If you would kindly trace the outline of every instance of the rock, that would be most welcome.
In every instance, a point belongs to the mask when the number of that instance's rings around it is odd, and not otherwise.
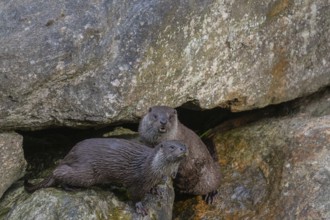
[[[8,192],[0,202],[0,219],[32,219],[53,220],[57,219],[84,220],[124,219],[139,219],[144,220],[157,219],[168,220],[172,219],[172,213],[174,198],[174,191],[172,183],[169,179],[165,184],[161,184],[157,188],[163,195],[158,195],[148,194],[144,200],[145,208],[147,208],[149,213],[147,216],[143,217],[135,212],[135,207],[133,203],[127,200],[123,189],[112,188],[112,190],[104,188],[99,188],[95,187],[90,189],[83,189],[72,192],[65,191],[57,188],[48,188],[39,190],[31,194],[26,193],[23,188],[23,183],[19,182]]]
[[[17,133],[11,132],[13,133],[0,133],[0,159],[1,163],[0,170],[0,199],[3,194],[11,185],[13,183],[23,176],[25,172],[26,166],[26,161],[25,161],[22,147],[23,137]]]
[[[217,136],[215,140],[219,151],[224,174],[224,182],[220,190],[220,203],[217,207],[221,207],[226,216],[249,216],[255,219],[284,218],[291,218],[326,219],[330,217],[329,206],[329,200],[324,199],[330,197],[330,190],[327,184],[320,182],[317,178],[323,178],[323,181],[330,181],[326,173],[330,171],[330,115],[316,118],[300,117],[286,119],[267,120]]]
[[[256,0],[245,2],[216,0],[192,1],[162,1],[158,0],[126,1],[83,1],[79,2],[63,1],[27,1],[16,0],[8,2],[1,2],[0,25],[0,118],[1,130],[25,129],[30,130],[59,126],[84,127],[102,125],[123,121],[136,121],[151,105],[162,104],[176,107],[188,102],[206,109],[218,106],[229,108],[233,111],[241,111],[265,106],[293,99],[314,92],[330,83],[330,57],[329,48],[330,22],[327,2],[321,0],[297,2],[293,3],[285,0],[273,0],[261,3]]]
[[[149,211],[149,212],[148,216],[147,216],[142,219],[147,220],[151,219],[168,220],[172,220],[173,207],[175,195],[172,180],[167,178],[166,183],[158,185],[157,187],[157,191],[158,191],[160,195],[147,194],[144,200],[145,206]],[[133,215],[134,219],[135,219],[142,218],[135,213]]]
[[[132,209],[122,201],[119,201],[113,193],[107,190],[91,189],[73,192],[67,192],[63,190],[52,188],[42,189],[30,195],[24,191],[22,184],[18,185],[15,190],[10,191],[8,195],[0,203],[0,209],[7,211],[2,213],[1,219],[41,219],[45,220],[66,219],[76,220],[93,219],[119,219],[118,216],[122,219],[132,219]]]
[[[187,219],[192,215],[198,214],[202,219],[330,219],[330,213],[330,119],[330,90],[328,89],[320,94],[306,99],[298,100],[293,106],[297,107],[296,112],[290,112],[285,116],[263,119],[240,128],[233,129],[223,133],[214,131],[213,140],[217,150],[223,176],[222,183],[214,206],[198,209],[200,202],[185,201],[193,204],[195,212],[185,216],[177,214],[177,219]]]

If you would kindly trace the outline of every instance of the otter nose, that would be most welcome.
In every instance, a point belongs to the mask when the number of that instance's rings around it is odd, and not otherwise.
[[[167,121],[168,123],[167,119],[160,119],[161,126],[162,125],[166,125]]]
[[[186,150],[186,148],[184,147],[180,147],[180,151],[185,152]]]

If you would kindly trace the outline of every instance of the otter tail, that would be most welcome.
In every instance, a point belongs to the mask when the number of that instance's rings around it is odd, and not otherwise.
[[[24,182],[24,188],[27,192],[32,193],[37,190],[41,188],[45,188],[50,187],[55,185],[55,179],[50,175],[42,181],[41,182],[34,185],[28,182],[28,179],[25,179]]]

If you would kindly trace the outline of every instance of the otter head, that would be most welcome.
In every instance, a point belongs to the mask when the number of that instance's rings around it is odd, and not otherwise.
[[[167,162],[175,162],[179,161],[187,155],[187,148],[183,143],[179,141],[172,140],[170,141],[164,141],[159,144],[159,148],[161,148]]]
[[[161,142],[159,141],[173,139],[173,136],[177,129],[178,120],[177,116],[177,112],[175,109],[165,106],[155,106],[150,108],[148,112],[143,118],[140,123],[139,128],[139,134],[142,139],[146,142],[150,144],[157,144]]]
[[[180,162],[187,156],[188,152],[187,148],[183,143],[179,141],[172,140],[170,141],[163,141],[155,147],[156,154],[155,155],[153,159],[152,164],[153,170],[159,173],[162,173],[167,176],[172,176],[170,177],[175,178]]]

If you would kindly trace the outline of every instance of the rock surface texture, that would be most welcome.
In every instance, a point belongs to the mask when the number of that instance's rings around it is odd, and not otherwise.
[[[219,190],[219,194],[214,206],[201,208],[199,203],[192,208],[196,212],[177,215],[177,219],[187,219],[192,216],[197,216],[201,219],[330,219],[330,102],[330,89],[321,97],[312,96],[312,99],[300,101],[295,108],[295,112],[282,117],[268,118],[243,127],[220,133],[215,130],[213,134],[213,138],[221,165],[223,174],[222,184]],[[185,202],[194,204],[191,200]],[[184,206],[188,204],[180,204]]]
[[[21,135],[14,133],[0,133],[0,164],[1,162],[0,171],[0,199],[3,194],[11,185],[13,183],[23,176],[25,172],[26,164],[24,157],[22,146],[23,142],[23,138]]]
[[[0,204],[1,209],[7,211],[0,214],[0,219],[19,219],[24,220],[35,219],[54,220],[59,219],[82,220],[111,219],[132,219],[132,214],[133,210],[123,202],[118,200],[110,191],[96,190],[88,190],[73,192],[68,192],[52,188],[37,191],[31,195],[25,194],[23,187],[18,187],[15,191],[11,191]]]
[[[78,220],[90,220],[121,219],[126,220],[135,219],[148,220],[153,219],[172,220],[174,197],[174,190],[170,180],[165,184],[161,184],[156,188],[162,195],[147,194],[143,202],[148,211],[148,215],[143,217],[136,213],[134,204],[123,197],[124,191],[102,188],[85,189],[77,190],[73,192],[69,192],[62,189],[54,188],[48,188],[39,190],[31,194],[25,192],[21,182],[17,182],[0,201],[0,219],[7,219],[13,220],[17,219],[24,220],[36,219],[49,220],[63,219]]]
[[[140,1],[51,1],[13,0],[15,1],[0,1],[0,122],[2,130],[21,129],[38,129],[50,126],[61,126],[82,127],[100,125],[126,120],[136,120],[150,106],[161,104],[175,107],[191,101],[203,108],[212,108],[218,106],[227,107],[234,111],[243,111],[289,100],[311,93],[330,83],[330,55],[329,50],[330,22],[329,3],[322,0],[308,1],[271,0],[264,2],[255,0],[246,2],[238,1],[209,0],[177,1],[144,0]]]

